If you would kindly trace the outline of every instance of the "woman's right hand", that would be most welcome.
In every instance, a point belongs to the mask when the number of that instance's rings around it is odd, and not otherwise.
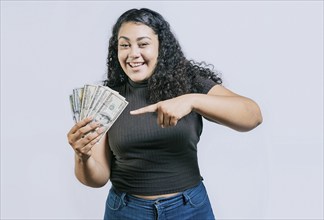
[[[102,133],[103,133],[104,129],[100,124],[99,122],[94,122],[92,121],[93,117],[88,117],[84,119],[75,124],[67,134],[68,142],[71,145],[75,152],[78,157],[83,161],[85,161],[91,156],[92,152],[91,150],[94,145],[99,141]]]

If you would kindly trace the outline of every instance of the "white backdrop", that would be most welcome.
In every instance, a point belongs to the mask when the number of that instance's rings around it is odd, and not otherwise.
[[[250,97],[260,104],[265,122],[260,127],[248,133],[241,133],[205,121],[204,132],[199,145],[199,157],[201,170],[217,219],[323,219],[323,1],[181,1],[177,2],[165,1],[92,1],[1,1],[1,219],[102,219],[105,201],[110,184],[98,189],[85,187],[75,179],[73,169],[73,152],[66,139],[66,133],[73,124],[68,97],[74,87],[82,86],[86,83],[95,83],[105,78],[107,49],[112,26],[121,13],[131,8],[148,7],[161,13],[170,23],[188,58],[211,63],[223,73],[224,85],[237,93]]]

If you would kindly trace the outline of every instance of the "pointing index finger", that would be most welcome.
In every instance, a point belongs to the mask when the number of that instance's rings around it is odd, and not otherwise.
[[[130,112],[131,115],[136,115],[152,112],[156,112],[157,108],[157,104],[151,104],[153,105],[149,105],[145,107],[141,108],[131,111]]]

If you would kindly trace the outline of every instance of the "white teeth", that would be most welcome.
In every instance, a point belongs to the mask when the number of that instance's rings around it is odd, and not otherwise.
[[[137,67],[143,65],[143,63],[130,63],[128,64],[132,67]]]

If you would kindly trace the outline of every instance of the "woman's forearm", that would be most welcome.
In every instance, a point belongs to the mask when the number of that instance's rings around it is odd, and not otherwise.
[[[101,187],[105,185],[108,181],[109,180],[110,172],[106,169],[92,157],[89,157],[86,161],[82,161],[76,154],[75,156],[75,174],[78,180],[85,185],[92,187]]]
[[[196,112],[210,120],[229,127],[238,131],[249,131],[262,123],[262,115],[259,106],[252,100],[236,94],[220,85],[215,85],[207,94],[191,93],[180,96],[153,104],[131,111],[130,114],[137,115],[152,112],[157,112],[157,123],[162,127],[176,126],[177,122],[192,111]]]
[[[260,109],[258,105],[251,99],[240,96],[228,96],[216,95],[194,94],[188,94],[190,101],[191,99],[193,111],[197,112],[208,119],[218,123],[222,124],[238,131],[247,131],[251,130],[257,126],[262,122],[262,117]]]

